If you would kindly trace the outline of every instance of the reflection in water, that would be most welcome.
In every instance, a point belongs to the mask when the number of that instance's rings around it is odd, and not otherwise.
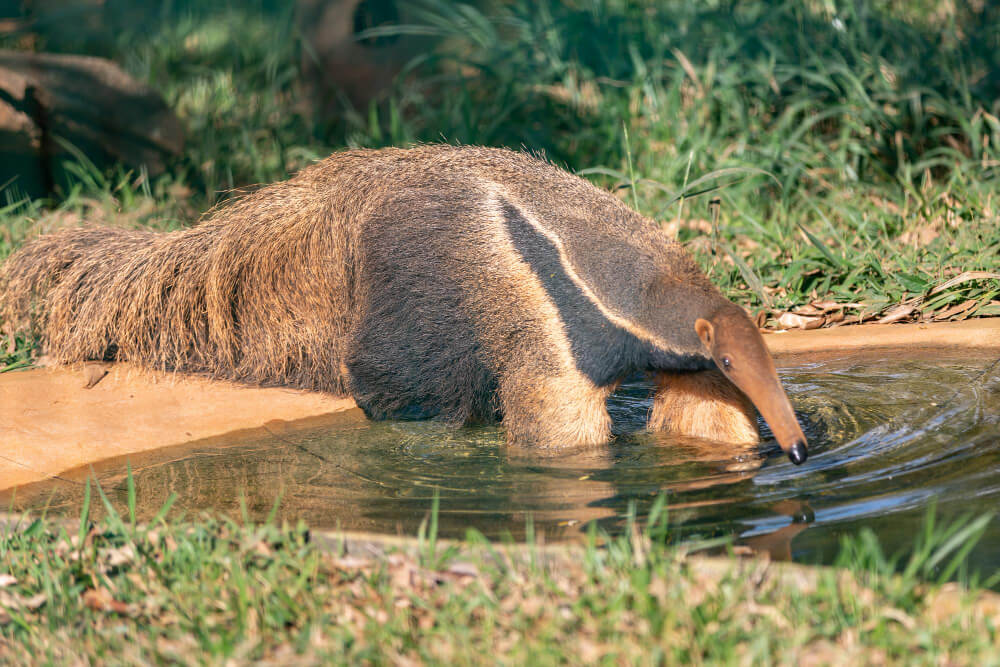
[[[763,445],[737,449],[722,444],[642,432],[650,386],[640,381],[625,383],[609,403],[618,436],[610,448],[555,456],[506,449],[498,427],[451,428],[434,422],[368,422],[356,409],[307,426],[272,424],[264,431],[130,456],[143,518],[151,518],[173,491],[179,495],[177,506],[192,510],[211,508],[238,516],[244,503],[250,517],[263,520],[279,500],[279,518],[304,519],[314,527],[415,534],[437,494],[440,499],[439,529],[444,536],[462,536],[469,527],[491,536],[523,537],[528,520],[549,540],[580,537],[592,521],[611,532],[622,529],[630,503],[642,514],[659,494],[666,492],[672,529],[681,537],[696,539],[730,535],[749,547],[783,558],[832,559],[840,536],[866,525],[875,528],[889,551],[911,543],[932,499],[943,513],[994,511],[1000,499],[1000,366],[987,359],[908,360],[897,354],[888,359],[840,358],[782,370],[782,380],[806,424],[811,458],[798,468],[787,461],[766,431]],[[56,480],[20,488],[13,505],[78,513],[87,467]],[[124,506],[125,457],[94,466],[104,490]],[[1000,562],[1000,526],[994,521],[973,557],[978,565],[995,569]]]

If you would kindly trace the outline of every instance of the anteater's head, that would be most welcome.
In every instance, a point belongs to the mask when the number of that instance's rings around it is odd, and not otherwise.
[[[739,307],[726,307],[717,310],[712,316],[695,320],[695,331],[720,370],[745,394],[756,407],[770,427],[780,445],[794,464],[801,464],[807,459],[807,442],[790,402],[778,379],[772,359],[757,328]]]

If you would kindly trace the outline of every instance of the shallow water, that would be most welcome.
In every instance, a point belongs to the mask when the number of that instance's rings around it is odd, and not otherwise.
[[[1000,363],[986,356],[912,359],[910,354],[888,353],[880,357],[840,357],[781,369],[780,376],[803,421],[810,444],[810,459],[798,468],[785,459],[765,427],[762,445],[738,450],[718,443],[672,438],[641,431],[649,405],[649,385],[641,380],[625,383],[608,404],[619,435],[606,451],[551,457],[512,452],[503,446],[500,428],[489,426],[452,428],[433,422],[368,422],[357,409],[304,425],[283,425],[131,457],[142,517],[152,517],[172,491],[178,494],[177,508],[219,510],[264,519],[279,500],[278,517],[305,520],[314,528],[335,528],[415,535],[437,492],[440,498],[439,531],[443,536],[463,536],[469,527],[493,537],[522,538],[528,522],[548,540],[580,538],[593,521],[612,533],[623,528],[630,503],[642,518],[657,496],[666,492],[672,529],[685,539],[731,536],[738,542],[779,557],[812,562],[830,561],[837,552],[840,535],[872,527],[889,553],[912,543],[932,501],[943,519],[962,512],[981,513],[1000,509]],[[78,514],[87,469],[20,489],[12,505]],[[973,555],[974,564],[990,572],[1000,566],[1000,522],[994,519]],[[94,467],[111,500],[124,506],[124,457]]]

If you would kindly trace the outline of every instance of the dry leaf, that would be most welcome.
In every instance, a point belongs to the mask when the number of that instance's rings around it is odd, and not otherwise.
[[[902,245],[920,247],[926,246],[940,235],[935,226],[927,225],[917,229],[906,231],[898,237],[898,242]]]
[[[127,604],[115,599],[110,592],[105,589],[102,588],[98,589],[89,589],[82,594],[82,600],[85,606],[94,611],[110,612],[125,615],[129,614],[129,608]]]
[[[779,328],[786,329],[815,329],[821,327],[824,321],[822,317],[808,317],[788,312],[785,312],[778,316],[777,321]]]
[[[802,647],[795,661],[801,667],[825,666],[837,664],[845,664],[845,657],[843,649],[839,646],[828,640],[822,639],[810,643]]]
[[[970,593],[954,583],[948,583],[929,595],[925,601],[924,616],[939,624],[952,623],[959,614],[966,612],[981,618],[993,619],[996,623],[1000,623],[1000,595],[987,591],[981,591],[977,593]]]
[[[916,307],[910,304],[900,304],[889,310],[884,316],[877,320],[876,324],[887,324],[899,321],[908,317],[916,311]]]
[[[970,299],[954,306],[948,308],[933,315],[934,319],[939,320],[944,320],[967,311],[977,304],[978,300],[974,299]]]
[[[975,280],[991,279],[992,278],[1000,279],[1000,273],[984,271],[967,271],[958,275],[935,287],[929,293],[929,297],[958,284]]]
[[[185,657],[189,657],[197,648],[197,642],[189,635],[182,635],[176,638],[169,639],[165,637],[159,637],[155,640],[157,649],[161,654],[165,654],[169,657],[181,660]]]
[[[701,234],[708,235],[712,233],[713,226],[711,221],[703,218],[685,219],[676,218],[673,222],[676,221],[679,226],[695,231]]]
[[[390,559],[390,575],[393,586],[399,589],[409,589],[417,583],[417,572],[410,562],[402,561],[397,564],[393,564]]]
[[[880,609],[880,617],[895,621],[901,625],[906,629],[910,631],[914,630],[916,626],[914,619],[901,610],[890,607]],[[870,630],[876,627],[874,621],[869,628],[865,628]]]
[[[345,556],[335,560],[334,564],[337,568],[347,570],[356,570],[369,568],[373,567],[372,560],[361,558],[354,556]]]
[[[135,559],[135,553],[131,546],[126,545],[122,547],[102,550],[102,554],[107,560],[108,567],[116,567],[133,562]]]
[[[792,628],[791,624],[785,616],[779,611],[777,607],[769,605],[760,605],[753,601],[749,601],[745,606],[746,610],[752,614],[765,617],[771,620],[771,622],[781,630],[788,630]]]
[[[1000,625],[1000,595],[987,591],[980,591],[976,599],[973,604],[973,611],[982,617],[993,620],[994,626]]]
[[[16,578],[9,574],[0,574],[0,588],[14,585],[18,582]]]
[[[32,611],[37,610],[47,602],[47,596],[43,593],[40,593],[22,600],[22,606]]]
[[[448,573],[462,577],[479,577],[479,571],[477,567],[471,563],[459,562],[455,562],[450,565],[448,569]]]
[[[604,653],[598,644],[586,638],[579,638],[574,647],[578,656],[582,663],[587,664],[595,664],[603,657]]]

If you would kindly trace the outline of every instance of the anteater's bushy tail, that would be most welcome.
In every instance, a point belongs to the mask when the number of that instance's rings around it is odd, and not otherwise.
[[[199,372],[257,384],[275,384],[344,393],[346,380],[342,371],[347,332],[352,318],[354,244],[349,226],[335,219],[328,192],[322,192],[321,180],[301,177],[265,188],[221,209],[203,223],[188,230],[166,233],[105,228],[72,229],[42,237],[21,248],[0,269],[0,321],[9,332],[28,332],[39,339],[44,352],[61,362],[101,359],[126,360],[159,369]]]

